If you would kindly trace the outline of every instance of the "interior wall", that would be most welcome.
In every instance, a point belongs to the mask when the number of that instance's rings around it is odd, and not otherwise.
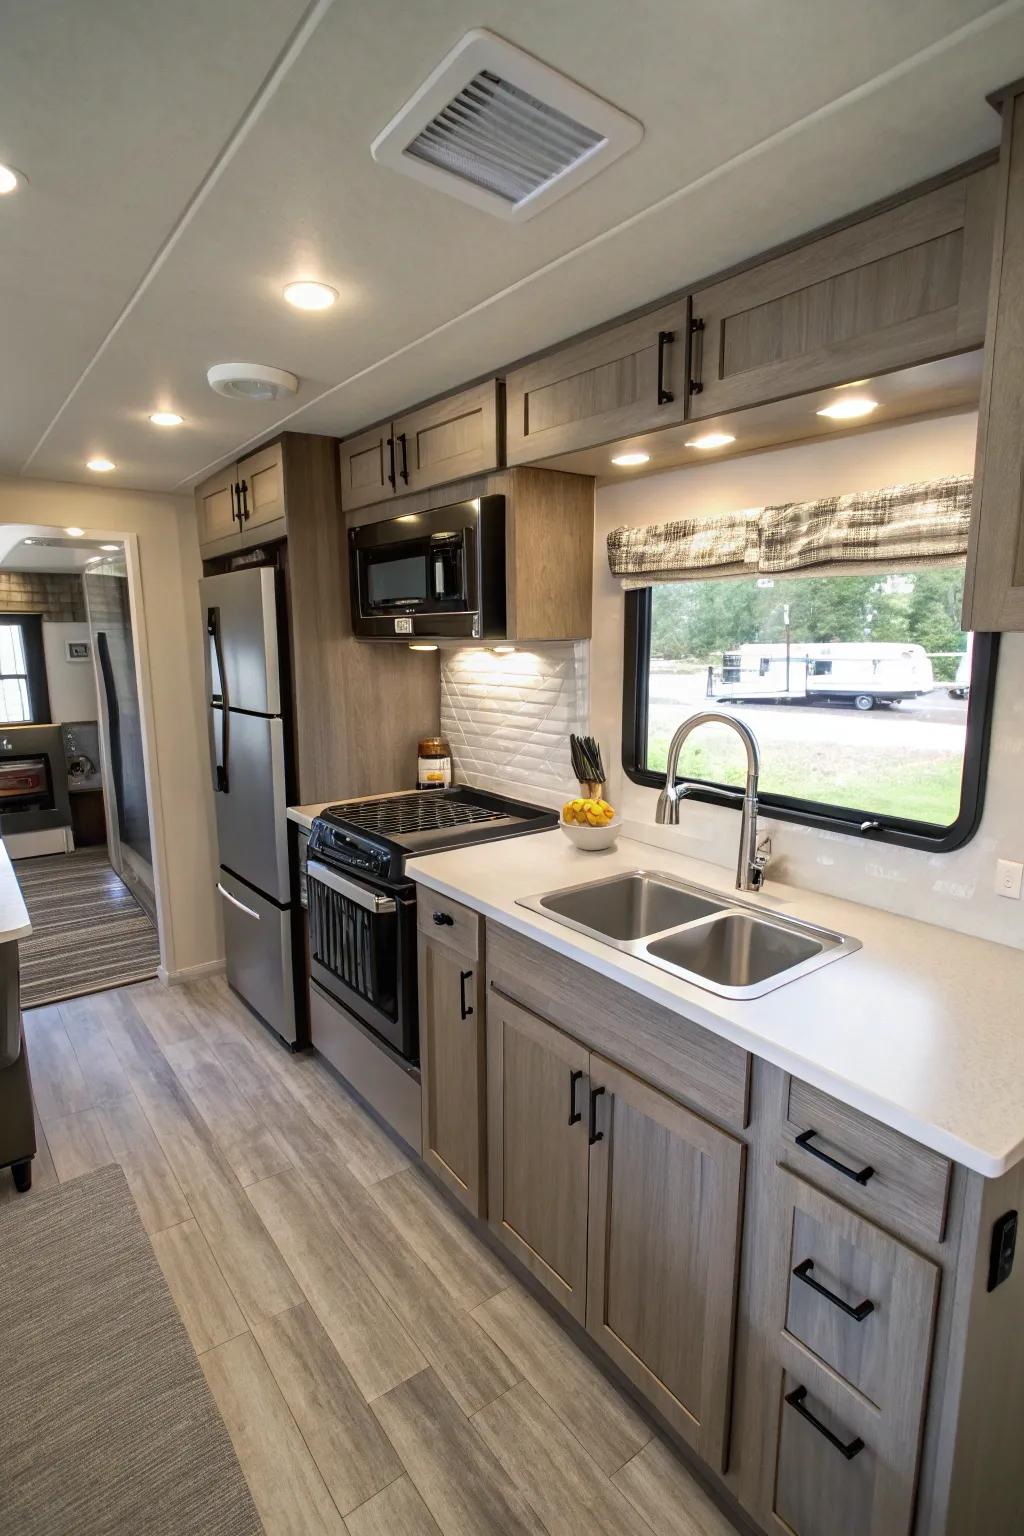
[[[607,567],[606,536],[614,526],[656,523],[676,517],[868,490],[905,481],[973,472],[977,418],[974,412],[849,434],[797,446],[675,470],[598,490],[595,549],[592,728],[604,744],[611,800],[624,816],[652,826],[658,792],[632,783],[621,768],[621,697],[623,666],[624,594]],[[774,844],[767,894],[774,878],[1024,948],[1024,904],[994,895],[996,857],[1024,860],[1024,821],[1020,813],[1020,764],[1024,754],[1024,635],[1008,635],[1002,640],[984,815],[978,833],[963,849],[938,855],[764,818]],[[682,851],[727,867],[735,862],[739,817],[734,809],[684,803],[678,829],[657,829]]]
[[[151,730],[162,801],[155,807],[158,871],[162,884],[161,916],[163,965],[171,975],[215,963],[223,954],[220,919],[215,897],[216,845],[203,697],[203,657],[198,592],[201,565],[192,498],[53,482],[0,477],[0,524],[18,523],[57,528],[78,525],[90,534],[130,534],[137,537],[151,688]]]
[[[97,721],[98,714],[89,627],[87,622],[55,622],[44,619],[42,626],[42,639],[46,668],[51,718],[55,723]],[[88,660],[68,660],[66,649],[68,642],[84,641],[91,647]]]

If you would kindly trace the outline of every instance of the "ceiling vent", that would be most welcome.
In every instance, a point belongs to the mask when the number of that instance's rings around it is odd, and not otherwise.
[[[549,67],[485,30],[477,29],[466,35],[370,146],[374,159],[507,220],[526,220],[584,182],[641,141],[643,125]]]
[[[214,391],[229,398],[257,402],[273,401],[297,392],[299,381],[295,375],[279,368],[253,363],[224,363],[211,366],[207,372],[208,383]]]

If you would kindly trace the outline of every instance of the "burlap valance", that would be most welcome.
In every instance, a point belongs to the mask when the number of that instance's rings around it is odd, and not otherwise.
[[[607,537],[609,566],[627,590],[663,581],[693,580],[711,577],[791,573],[880,564],[893,568],[945,563],[966,553],[973,484],[971,476],[958,476],[808,502],[697,516],[650,527],[614,529]]]

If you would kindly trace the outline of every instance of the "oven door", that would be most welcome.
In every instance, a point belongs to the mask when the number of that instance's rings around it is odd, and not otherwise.
[[[418,1057],[416,974],[415,890],[411,886],[382,891],[309,857],[306,868],[311,976],[319,985],[406,1059],[415,1062]]]

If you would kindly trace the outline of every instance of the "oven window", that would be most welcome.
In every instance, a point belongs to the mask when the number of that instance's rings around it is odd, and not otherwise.
[[[367,562],[367,596],[370,607],[386,607],[398,604],[424,601],[427,595],[427,566],[425,558],[421,555],[392,559],[374,559]]]
[[[50,717],[42,643],[41,620],[38,614],[15,618],[8,616],[0,617],[0,723],[9,725],[45,722]]]

